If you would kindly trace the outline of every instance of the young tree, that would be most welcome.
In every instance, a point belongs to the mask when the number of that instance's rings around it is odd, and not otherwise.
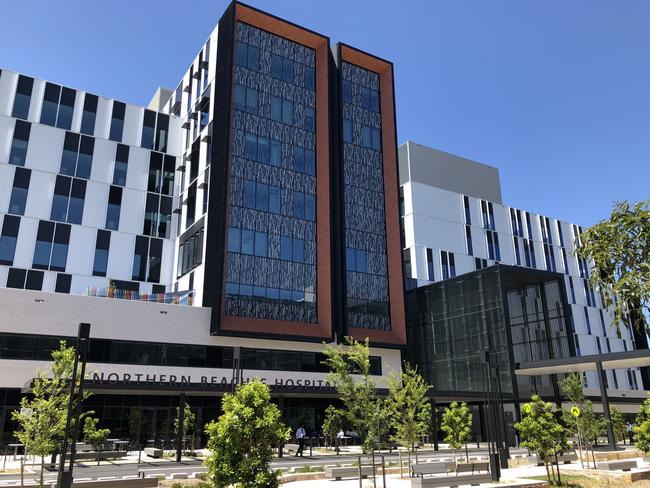
[[[521,445],[536,453],[539,458],[544,463],[549,481],[555,481],[552,464],[554,457],[566,451],[569,447],[565,430],[556,417],[552,403],[542,401],[538,395],[534,395],[529,403],[523,406],[524,416],[521,421],[515,425],[520,435]],[[559,466],[557,480],[560,481]]]
[[[193,453],[195,448],[194,445],[195,426],[196,424],[196,416],[188,403],[184,403],[184,410],[183,427],[182,431],[181,438],[184,439],[186,435],[190,434],[190,444],[191,452]],[[174,420],[174,433],[178,436],[179,427],[179,423],[180,409],[178,406],[176,409],[176,416]]]
[[[635,420],[635,424],[633,428],[635,446],[647,455],[650,455],[650,396],[642,404]]]
[[[454,401],[449,406],[443,413],[441,428],[445,435],[444,440],[451,446],[453,451],[454,461],[456,460],[456,450],[461,448],[467,444],[471,439],[472,427],[472,415],[469,408],[465,402],[459,404]]]
[[[627,424],[623,415],[623,411],[616,407],[610,407],[610,415],[612,426],[614,433],[617,440],[622,440],[625,444],[625,440],[627,432]]]
[[[638,329],[648,328],[647,318],[650,312],[650,199],[633,204],[625,201],[616,203],[609,219],[602,221],[587,229],[579,236],[576,251],[577,255],[592,263],[593,269],[590,278],[590,285],[601,290],[607,306],[612,306],[614,311],[614,324],[620,331],[620,326],[624,324],[629,313],[634,326]]]
[[[346,337],[345,345],[329,346],[323,351],[326,357],[324,362],[329,368],[328,380],[336,389],[345,407],[345,411],[349,422],[362,439],[364,452],[371,452],[374,448],[374,439],[380,435],[385,426],[382,421],[381,401],[376,397],[376,384],[370,377],[370,360],[368,339],[363,343],[357,341],[351,337]]]
[[[36,377],[33,381],[31,395],[22,398],[20,404],[21,410],[12,412],[12,417],[19,425],[18,430],[14,433],[16,437],[25,447],[26,452],[41,457],[41,463],[44,464],[44,456],[52,454],[54,463],[54,455],[61,450],[65,429],[70,389],[69,380],[72,374],[74,364],[75,352],[73,347],[66,347],[65,341],[61,341],[59,350],[52,351],[52,361],[49,375],[40,370],[36,371]],[[94,412],[87,412],[81,415],[80,420],[89,415]],[[74,432],[75,426],[71,421],[71,431]],[[84,391],[84,399],[91,395]],[[82,379],[78,378],[76,388]]]
[[[110,434],[110,429],[105,428],[103,429],[98,429],[97,426],[99,419],[91,417],[85,417],[83,432],[84,436],[84,441],[91,444],[94,450],[98,450],[99,445],[104,443]]]
[[[409,466],[411,463],[411,453],[415,444],[419,442],[421,436],[430,431],[431,411],[431,405],[428,401],[426,394],[431,387],[425,381],[415,368],[405,361],[403,370],[398,374],[392,372],[387,381],[389,392],[385,402],[391,425],[395,433],[391,436],[392,440],[407,448]]]
[[[290,431],[281,420],[281,413],[277,406],[271,402],[269,387],[257,378],[247,384],[239,385],[234,394],[225,394],[222,401],[222,414],[217,421],[210,422],[206,427],[208,438],[208,448],[210,453],[205,462],[208,468],[209,477],[216,488],[224,488],[232,486],[236,488],[275,488],[279,485],[278,472],[270,470],[273,448],[289,439]]]
[[[325,411],[325,418],[323,422],[322,428],[324,436],[328,439],[330,445],[334,444],[337,452],[339,447],[338,442],[339,442],[338,433],[344,429],[346,417],[345,412],[329,404]]]

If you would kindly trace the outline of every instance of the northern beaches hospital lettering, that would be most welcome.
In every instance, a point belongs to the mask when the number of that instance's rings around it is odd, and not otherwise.
[[[224,376],[198,376],[198,381],[194,381],[191,375],[154,374],[134,373],[116,373],[94,372],[87,382],[89,386],[96,385],[126,385],[136,387],[158,387],[189,388],[193,387],[222,389],[231,386],[235,379]],[[295,379],[285,379],[277,378],[271,383],[265,378],[257,378],[273,388],[326,389],[332,389],[330,383],[325,380]],[[252,381],[253,377],[243,378],[243,384]]]

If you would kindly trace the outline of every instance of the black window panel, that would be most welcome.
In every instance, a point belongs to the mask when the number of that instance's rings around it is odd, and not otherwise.
[[[16,118],[27,119],[29,111],[30,104],[33,85],[33,78],[20,75],[18,81],[12,114],[12,116]]]
[[[77,162],[80,137],[78,134],[71,132],[66,132],[61,160],[60,173],[69,176],[74,176],[76,171]]]
[[[150,159],[148,179],[148,191],[151,192],[160,193],[162,176],[163,155],[160,153],[152,151],[150,155]]]
[[[144,221],[143,234],[152,236],[151,235],[155,236],[158,218],[158,212],[160,196],[157,194],[151,193],[147,193],[146,203],[145,208],[145,217]]]
[[[161,262],[163,242],[161,239],[151,239],[148,262],[148,277],[147,281],[156,283],[160,281],[160,276]]]
[[[21,166],[25,165],[26,156],[31,128],[31,124],[20,120],[16,120],[15,125],[13,138],[10,152],[9,163],[14,165]]]
[[[174,182],[174,178],[176,165],[176,158],[173,156],[165,155],[164,160],[163,177],[161,193],[168,195],[173,195]]]
[[[20,217],[5,215],[2,230],[0,237],[0,264],[9,266],[13,265],[14,258],[17,239],[20,223]]]
[[[43,124],[54,126],[56,125],[57,113],[60,97],[61,87],[58,85],[50,83],[46,83],[40,121]]]
[[[114,101],[113,106],[112,113],[112,117],[110,129],[109,139],[118,142],[122,142],[123,129],[126,105],[122,102]]]
[[[54,243],[52,247],[52,254],[49,269],[55,271],[65,271],[67,260],[68,249],[71,226],[66,224],[58,223],[56,227],[54,235]]]
[[[83,212],[85,200],[86,181],[84,180],[74,178],[73,181],[71,190],[69,206],[67,218],[67,222],[78,224],[82,223]]]
[[[27,276],[25,285],[25,289],[32,290],[38,290],[38,291],[42,290],[43,281],[44,275],[43,271],[30,270],[27,272]]]
[[[16,167],[9,207],[9,213],[20,215],[24,215],[30,180],[31,174],[30,170],[20,167]]]
[[[71,275],[62,273],[58,273],[56,279],[55,292],[60,293],[70,293],[71,283]]]
[[[111,280],[112,286],[113,288],[121,290],[125,290],[139,292],[139,283],[130,281],[116,280]]]
[[[159,219],[158,230],[158,236],[168,238],[170,234],[171,225],[172,205],[172,197],[161,196],[160,201]]]
[[[26,275],[26,270],[17,268],[10,268],[8,272],[7,288],[11,288],[24,289],[25,285]]]
[[[141,236],[136,236],[134,252],[133,270],[132,275],[132,280],[142,281],[146,281],[147,262],[149,239]]]
[[[125,186],[126,182],[128,168],[129,148],[127,145],[118,144],[116,152],[116,159],[114,169],[113,180],[113,184],[123,186]]]
[[[119,230],[119,224],[121,208],[122,188],[115,186],[111,186],[109,192],[106,221],[105,225],[106,229]]]
[[[155,122],[156,122],[156,113],[153,111],[145,109],[144,113],[142,134],[141,141],[141,145],[143,148],[152,149],[154,148]]]
[[[106,276],[111,234],[110,231],[98,230],[96,241],[95,254],[94,258],[93,271],[93,276]]]
[[[52,204],[50,219],[60,221],[66,221],[67,215],[68,204],[72,179],[64,176],[58,175],[56,179]]]
[[[91,173],[93,153],[94,153],[94,139],[95,138],[83,135],[80,142],[78,159],[76,171],[76,176],[82,178],[89,179]]]
[[[168,139],[169,117],[167,114],[158,114],[158,118],[156,130],[156,135],[155,146],[157,151],[166,152],[167,148]]]
[[[96,118],[96,114],[98,102],[98,96],[87,93],[85,94],[81,125],[81,132],[90,135],[94,135],[95,122]]]
[[[187,195],[186,216],[186,228],[190,227],[195,221],[196,200],[197,192],[197,186],[195,181],[188,189]]]
[[[152,287],[152,293],[159,294],[166,293],[166,290],[165,285],[154,284]]]
[[[71,128],[74,107],[76,95],[76,91],[69,88],[63,87],[61,93],[60,103],[59,105],[56,126],[68,130]]]

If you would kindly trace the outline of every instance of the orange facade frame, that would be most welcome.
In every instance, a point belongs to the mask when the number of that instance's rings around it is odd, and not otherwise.
[[[363,340],[367,337],[371,342],[400,345],[406,345],[406,324],[402,262],[402,249],[400,233],[400,223],[398,198],[399,188],[397,168],[396,121],[394,98],[394,80],[392,63],[346,45],[339,43],[339,59],[379,74],[380,90],[380,108],[381,112],[385,210],[385,218],[387,249],[390,315],[391,330],[387,331],[356,328],[349,328],[348,334],[359,340]]]
[[[316,50],[315,76],[316,80],[316,204],[317,290],[317,324],[230,316],[223,314],[223,302],[220,330],[231,332],[243,332],[266,335],[281,335],[307,337],[317,339],[323,339],[332,337],[332,311],[330,213],[330,164],[329,121],[329,39],[325,37],[268,14],[242,4],[235,3],[235,22],[242,22]]]

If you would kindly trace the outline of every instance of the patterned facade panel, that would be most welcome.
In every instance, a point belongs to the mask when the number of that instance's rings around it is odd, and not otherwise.
[[[315,54],[313,50],[243,23],[238,23],[236,29],[235,75],[233,85],[232,144],[228,248],[225,309],[226,315],[262,319],[317,323],[316,303],[315,144],[315,89],[313,85]]]
[[[382,330],[390,330],[388,299],[388,273],[386,243],[386,227],[382,154],[381,149],[381,115],[379,111],[379,78],[377,74],[353,65],[342,62],[344,143],[343,152],[344,208],[346,257],[347,318],[349,327]]]

